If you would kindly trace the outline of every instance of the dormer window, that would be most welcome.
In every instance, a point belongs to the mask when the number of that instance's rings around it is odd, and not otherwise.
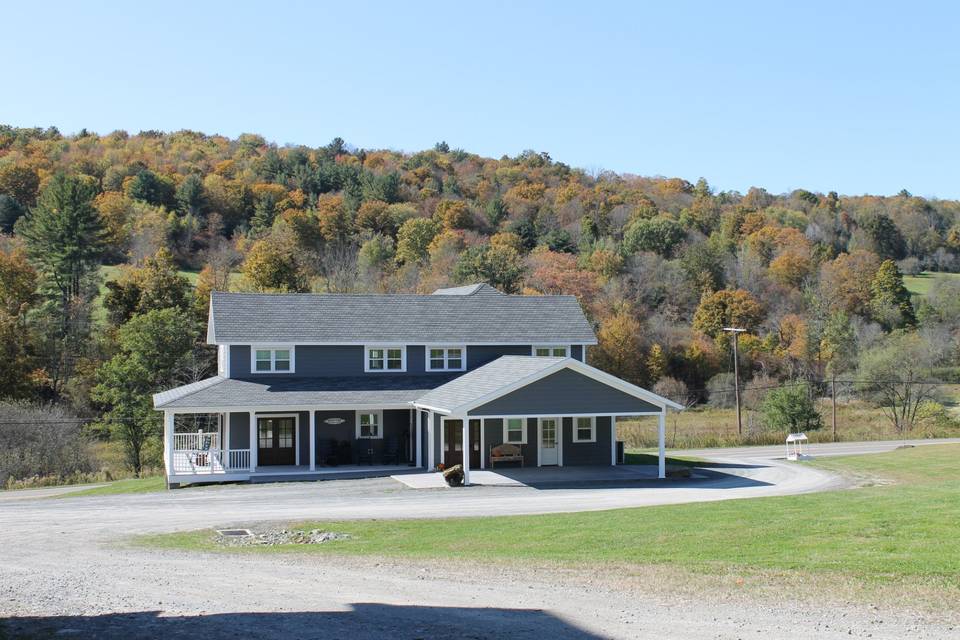
[[[534,345],[532,348],[532,355],[536,356],[559,357],[569,357],[569,345]]]
[[[406,347],[384,346],[368,346],[364,349],[366,354],[365,361],[365,372],[406,372]]]
[[[427,358],[426,367],[427,371],[464,371],[466,363],[466,348],[463,346],[429,346],[426,348]]]
[[[252,353],[252,364],[251,368],[253,373],[290,373],[294,372],[294,349],[291,347],[273,347],[269,348],[255,347]]]

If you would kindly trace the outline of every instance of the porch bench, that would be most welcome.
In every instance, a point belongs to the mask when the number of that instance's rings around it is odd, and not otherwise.
[[[520,447],[514,444],[506,443],[491,447],[489,456],[491,469],[495,466],[495,463],[514,462],[519,462],[522,468],[524,460]]]

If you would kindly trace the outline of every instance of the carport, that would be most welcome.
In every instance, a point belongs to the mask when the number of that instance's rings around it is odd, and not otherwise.
[[[658,416],[658,478],[665,478],[665,417],[668,409],[682,410],[681,405],[571,358],[504,356],[434,389],[411,403],[417,411],[416,447],[417,465],[433,470],[439,465],[463,464],[465,484],[469,484],[471,469],[486,469],[494,448],[506,444],[521,452],[523,466],[546,467],[616,465],[616,421],[617,417]]]

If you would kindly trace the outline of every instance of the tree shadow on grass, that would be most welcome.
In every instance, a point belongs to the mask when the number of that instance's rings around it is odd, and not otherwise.
[[[395,605],[376,603],[357,603],[342,611],[293,612],[251,612],[180,616],[166,615],[159,611],[148,611],[82,616],[12,617],[0,621],[0,640],[43,640],[55,638],[95,638],[99,640],[197,640],[243,639],[248,640],[287,639],[297,640],[318,639],[338,639],[359,640],[387,638],[401,640],[448,638],[494,639],[498,638],[588,640],[604,637],[578,627],[543,610]]]

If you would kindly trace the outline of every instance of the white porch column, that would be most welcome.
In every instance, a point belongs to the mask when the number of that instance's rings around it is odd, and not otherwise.
[[[419,469],[423,466],[422,457],[422,411],[418,408],[416,408],[416,423],[415,446],[415,457],[416,465]]]
[[[315,471],[316,467],[316,419],[315,410],[311,409],[309,413],[309,459],[310,471]]]
[[[462,440],[463,444],[462,448],[463,456],[464,486],[470,486],[470,459],[472,450],[469,435],[469,420],[465,417],[461,420],[462,426]]]
[[[258,450],[256,411],[249,411],[249,429],[250,473],[256,471]]]
[[[616,416],[610,415],[611,433],[611,442],[610,449],[611,459],[610,463],[612,467],[616,465]]]
[[[658,445],[659,449],[658,456],[658,478],[665,479],[665,426],[666,408],[664,407],[658,417]]]
[[[428,470],[433,470],[435,466],[434,428],[434,414],[431,410],[427,415],[428,420],[427,431],[427,435],[428,445],[427,450]]]
[[[220,413],[221,417],[221,429],[222,433],[221,440],[221,467],[225,470],[229,469],[230,465],[230,415],[228,412]]]
[[[173,475],[173,456],[174,434],[174,424],[175,414],[167,409],[164,413],[164,457],[165,471],[168,478]]]

